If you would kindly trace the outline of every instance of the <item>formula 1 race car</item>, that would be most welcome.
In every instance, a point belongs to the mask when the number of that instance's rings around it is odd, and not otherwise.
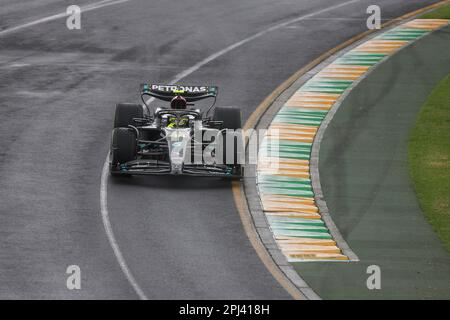
[[[163,174],[205,176],[232,178],[241,178],[243,171],[242,165],[243,147],[241,130],[241,112],[239,108],[233,107],[215,107],[212,117],[208,116],[214,107],[217,96],[218,88],[214,86],[194,86],[143,84],[141,88],[141,98],[144,104],[120,103],[116,105],[115,117],[110,152],[110,172],[113,176],[120,175],[159,175]],[[212,98],[213,102],[204,112],[194,106],[194,102],[208,98]],[[151,108],[149,101],[156,99],[167,102],[167,106]]]

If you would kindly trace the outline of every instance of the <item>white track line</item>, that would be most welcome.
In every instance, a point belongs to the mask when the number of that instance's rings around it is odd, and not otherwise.
[[[247,43],[265,35],[270,32],[274,31],[300,21],[308,19],[317,15],[323,13],[334,10],[347,5],[361,1],[362,0],[350,0],[312,13],[295,18],[268,28],[253,35],[231,45],[207,57],[196,64],[185,70],[176,75],[169,83],[173,84],[179,81],[193,73],[205,65],[233,50]],[[148,103],[152,102],[155,98],[150,98],[146,101],[148,105]]]
[[[20,25],[13,27],[0,31],[0,36],[2,36],[24,29],[37,25],[48,22],[63,18],[68,17],[67,12],[63,12],[49,16]],[[80,7],[81,12],[86,12],[97,9],[112,5],[118,4],[130,1],[131,0],[103,0],[98,2],[84,6]]]
[[[103,223],[108,239],[113,250],[117,260],[123,272],[140,299],[144,300],[148,300],[145,294],[136,281],[130,270],[127,265],[116,240],[110,223],[107,206],[107,186],[109,171],[109,154],[106,159],[102,170],[100,192],[100,202],[101,214]]]
[[[177,74],[170,82],[175,83],[190,75],[205,65],[233,50],[244,45],[271,32],[287,26],[294,23],[313,17],[317,15],[343,7],[362,0],[351,0],[304,15],[298,17],[273,26],[263,30],[253,35],[235,43],[207,57],[191,67]],[[119,247],[114,235],[109,218],[107,203],[107,189],[109,173],[109,153],[104,162],[101,176],[100,193],[100,205],[103,224],[110,244],[113,250],[117,260],[124,274],[140,299],[147,300],[146,296],[136,281],[125,261]],[[62,18],[67,17],[66,11],[14,27],[0,31],[0,36],[6,35],[10,33],[44,23]],[[104,0],[93,4],[81,7],[81,11],[85,12],[116,4],[127,2],[131,0]],[[150,98],[148,102],[153,101]]]

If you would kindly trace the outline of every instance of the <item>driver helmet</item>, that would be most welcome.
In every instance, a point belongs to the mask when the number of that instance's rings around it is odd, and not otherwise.
[[[176,96],[172,99],[170,104],[172,109],[186,109],[187,103],[186,99],[181,96],[177,95],[179,96]]]

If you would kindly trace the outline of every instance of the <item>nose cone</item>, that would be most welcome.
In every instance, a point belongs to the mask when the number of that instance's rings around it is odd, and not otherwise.
[[[169,153],[171,165],[171,174],[182,174],[185,155],[187,146],[190,141],[190,129],[166,129],[166,134],[168,142],[169,149]]]

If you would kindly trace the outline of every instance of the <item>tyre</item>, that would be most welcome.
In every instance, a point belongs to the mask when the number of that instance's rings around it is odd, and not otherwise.
[[[122,164],[136,159],[137,149],[136,138],[136,134],[133,130],[125,128],[115,128],[112,133],[111,154],[111,172],[114,176],[114,172],[119,164]]]
[[[242,128],[241,119],[241,110],[236,107],[216,107],[214,113],[213,120],[223,122],[223,132],[222,147],[223,163],[231,167],[233,172],[241,170],[241,166],[239,163],[239,158],[244,151],[243,143],[239,143],[239,139],[241,139],[241,133],[236,132],[237,136],[232,136],[229,134],[227,135],[227,131],[232,131],[237,130]],[[233,138],[234,140],[233,157],[227,157],[227,136]],[[229,153],[232,150],[228,150]]]
[[[144,111],[142,106],[138,104],[126,103],[121,103],[116,105],[114,124],[114,128],[126,127],[134,124],[133,118],[144,118]]]

